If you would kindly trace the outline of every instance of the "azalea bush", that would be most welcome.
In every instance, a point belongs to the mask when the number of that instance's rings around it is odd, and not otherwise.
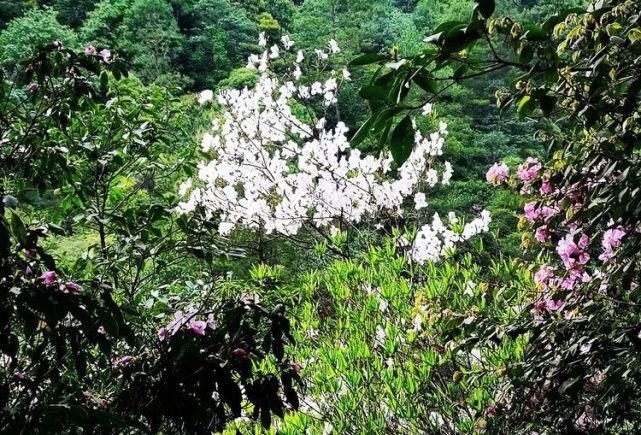
[[[427,207],[425,188],[448,183],[453,173],[450,163],[438,161],[447,133],[447,125],[440,122],[437,130],[425,135],[418,131],[404,146],[405,162],[393,167],[393,154],[367,155],[349,145],[345,123],[328,124],[327,116],[335,103],[339,85],[351,78],[347,71],[337,72],[331,69],[331,61],[341,50],[333,39],[326,47],[307,55],[301,50],[294,52],[295,43],[287,36],[267,49],[266,35],[262,34],[258,44],[266,48],[262,55],[250,55],[248,67],[259,70],[261,77],[254,88],[224,90],[216,97],[222,115],[213,120],[213,131],[204,135],[201,149],[212,158],[200,164],[198,178],[187,180],[180,188],[188,199],[177,207],[181,212],[200,212],[208,219],[216,219],[220,234],[227,235],[235,228],[255,230],[262,234],[276,233],[285,236],[293,236],[303,229],[320,233],[324,237],[342,230],[347,232],[365,219],[385,214],[402,217],[409,198],[413,198],[414,208],[418,210]],[[437,216],[420,228],[412,254],[417,262],[438,260],[456,243],[488,230],[490,215],[485,211],[480,217],[458,228],[454,228],[459,219],[453,217],[446,223]],[[203,91],[200,102],[205,104],[214,98],[213,91]],[[286,63],[276,75],[273,64],[284,55]],[[432,109],[429,105],[424,108],[423,116],[430,116]],[[404,121],[409,127],[417,122],[408,117]],[[323,81],[312,81],[311,77],[322,77]]]
[[[507,370],[516,392],[499,407],[500,420],[512,428],[570,431],[606,430],[614,432],[630,430],[639,419],[635,385],[639,383],[638,362],[638,192],[638,106],[639,6],[635,1],[599,1],[586,9],[578,8],[560,11],[541,23],[522,23],[494,17],[495,1],[475,1],[471,20],[442,23],[426,41],[430,44],[421,55],[386,64],[392,70],[388,88],[392,91],[414,83],[427,92],[427,102],[438,97],[441,84],[459,81],[500,70],[515,68],[521,72],[513,88],[496,92],[500,108],[515,107],[518,116],[544,119],[539,137],[550,144],[546,161],[528,158],[509,182],[527,197],[521,225],[532,233],[524,235],[523,246],[530,251],[538,250],[544,263],[534,277],[541,292],[531,306],[532,321],[523,325],[533,333],[524,357],[525,363]],[[508,166],[497,163],[487,173],[488,182],[500,184],[508,180]],[[403,93],[399,98],[378,106],[372,118],[384,116],[382,110],[416,110],[403,104]],[[356,59],[356,63],[386,63],[385,56]],[[477,43],[489,48],[478,53],[471,48]],[[510,48],[507,52],[496,50],[499,43]],[[392,131],[407,131],[400,122]],[[392,149],[399,144],[392,139]]]
[[[77,52],[56,41],[25,62],[14,60],[0,74],[0,198],[0,430],[4,432],[177,433],[631,433],[638,427],[641,329],[639,315],[639,104],[640,8],[634,1],[605,0],[588,7],[557,11],[539,24],[497,15],[514,8],[487,0],[472,1],[470,19],[452,17],[433,29],[421,47],[416,26],[395,14],[413,45],[384,50],[379,40],[346,67],[345,54],[334,38],[350,32],[327,32],[325,46],[309,49],[309,38],[295,42],[279,20],[296,21],[316,7],[352,32],[349,13],[367,10],[367,1],[330,8],[330,2],[306,2],[280,15],[276,3],[267,1],[236,22],[226,16],[241,6],[224,6],[221,32],[208,25],[217,17],[174,2],[175,19],[165,1],[157,0],[170,27],[169,46],[185,30],[196,48],[227,47],[235,53],[227,81],[216,70],[201,74],[202,83],[220,83],[218,88],[180,97],[178,88],[145,85],[122,67],[119,53],[104,45],[103,14],[129,28],[127,1],[102,2],[91,19],[92,44]],[[515,78],[513,85],[496,93],[499,110],[515,119],[493,132],[495,114],[473,90],[504,83],[502,76]],[[154,59],[148,82],[163,76],[168,54],[129,50]],[[361,116],[355,88],[372,112],[356,129],[353,125]],[[256,45],[247,43],[254,17],[262,33]],[[458,112],[473,108],[483,134]],[[241,69],[236,56],[257,48]],[[217,37],[203,46],[200,27]],[[242,30],[240,47],[226,37]],[[136,1],[132,12],[146,9],[151,3]]]
[[[184,305],[203,304],[165,329],[162,322],[181,305],[181,299],[159,294],[158,289],[187,288],[188,278],[177,279],[171,267],[181,260],[183,268],[194,267],[191,276],[207,277],[200,287],[214,286],[216,275],[202,273],[212,267],[202,260],[200,243],[206,230],[190,230],[189,219],[175,218],[171,211],[178,197],[155,195],[154,187],[172,185],[177,174],[190,171],[189,163],[167,151],[167,141],[187,136],[169,127],[181,127],[177,102],[155,88],[141,88],[136,81],[122,78],[126,73],[107,50],[88,46],[81,54],[55,43],[22,65],[16,76],[2,74],[2,106],[7,108],[1,120],[2,203],[0,207],[0,373],[0,428],[7,433],[54,431],[184,431],[219,430],[249,407],[249,415],[269,427],[272,414],[280,415],[297,405],[297,371],[285,356],[285,345],[293,339],[283,310],[228,295],[212,300],[199,295]],[[72,239],[93,234],[98,236],[85,245],[86,253],[61,254],[60,247]],[[57,202],[59,208],[49,214],[38,209],[45,200]],[[143,394],[153,400],[149,406],[139,400]]]
[[[0,327],[0,391],[0,427],[5,432],[38,431],[45,427],[49,430],[62,431],[70,425],[83,425],[83,418],[109,421],[111,417],[99,408],[95,413],[84,408],[82,394],[85,382],[92,378],[103,376],[102,370],[107,367],[115,341],[121,339],[133,340],[133,333],[125,323],[121,312],[108,290],[99,288],[95,282],[78,282],[61,275],[54,259],[41,247],[41,239],[48,236],[46,227],[27,228],[16,209],[11,208],[0,222],[4,237],[2,248],[0,284],[2,289]]]
[[[113,407],[133,420],[143,416],[147,427],[154,432],[161,430],[192,433],[205,430],[221,431],[234,419],[252,417],[268,429],[271,425],[272,414],[283,417],[286,410],[297,410],[299,401],[295,387],[301,382],[299,367],[285,359],[285,344],[293,344],[289,322],[280,309],[268,310],[259,304],[249,295],[242,300],[238,298],[220,301],[203,299],[198,308],[192,308],[185,313],[177,311],[169,323],[159,329],[157,342],[136,355],[124,357],[117,361],[121,368],[120,391],[114,400]]]

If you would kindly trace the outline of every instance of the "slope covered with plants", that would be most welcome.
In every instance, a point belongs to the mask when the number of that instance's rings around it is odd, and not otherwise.
[[[641,10],[635,1],[567,2],[292,0],[49,0],[0,2],[0,430],[4,433],[486,433],[633,433],[641,423],[638,394],[641,333],[638,277]]]

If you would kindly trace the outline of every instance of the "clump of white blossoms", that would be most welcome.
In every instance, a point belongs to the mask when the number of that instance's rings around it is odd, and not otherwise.
[[[434,214],[431,224],[426,224],[421,227],[412,245],[410,252],[410,256],[413,261],[422,264],[426,262],[434,262],[440,259],[450,250],[454,248],[456,243],[465,241],[478,234],[489,231],[489,225],[491,221],[491,217],[489,211],[485,210],[481,212],[481,216],[465,224],[460,231],[455,231],[452,227],[458,223],[458,219],[451,213],[449,219],[449,226],[444,223],[438,214]]]
[[[330,127],[324,117],[315,119],[310,106],[318,101],[327,109],[336,103],[338,88],[351,77],[346,70],[339,72],[327,68],[340,50],[334,40],[308,57],[300,50],[293,52],[294,43],[287,37],[282,38],[282,46],[274,45],[268,48],[266,38],[262,34],[259,43],[265,50],[263,54],[249,56],[248,67],[260,71],[260,79],[254,88],[224,90],[216,96],[222,114],[214,119],[212,131],[203,136],[202,149],[212,156],[212,160],[200,163],[196,183],[189,180],[181,186],[180,193],[189,197],[177,207],[179,211],[189,212],[201,205],[208,218],[216,216],[220,219],[219,232],[224,235],[238,227],[293,236],[306,226],[318,229],[331,228],[340,223],[357,224],[365,217],[384,211],[401,215],[404,200],[414,196],[420,188],[449,183],[452,173],[450,162],[438,162],[447,132],[447,125],[441,122],[439,130],[426,135],[416,132],[414,149],[405,163],[395,169],[391,154],[364,155],[357,149],[351,148],[347,137],[348,129],[341,121]],[[291,60],[284,73],[275,74],[271,69],[272,61],[281,57]],[[416,240],[432,236],[453,238],[439,228],[428,233],[423,226]],[[319,74],[323,71],[324,80],[308,81],[303,78],[303,70]],[[417,260],[437,258],[440,254],[425,255],[419,247]],[[210,99],[208,94],[201,94],[201,102]]]

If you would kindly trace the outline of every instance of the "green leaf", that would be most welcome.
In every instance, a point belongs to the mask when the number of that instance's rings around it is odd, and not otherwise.
[[[361,88],[358,95],[367,100],[383,101],[386,100],[387,94],[386,89],[380,86],[370,85],[366,85]]]
[[[376,118],[376,120],[373,125],[373,129],[374,133],[378,133],[385,128],[388,122],[391,122],[395,115],[404,110],[398,107],[392,107],[383,110]]]
[[[351,66],[360,66],[372,64],[379,63],[388,59],[388,57],[384,55],[368,53],[357,57],[351,61],[348,65]]]
[[[533,47],[530,45],[524,45],[521,49],[521,50],[519,54],[519,62],[523,64],[528,64],[533,60],[535,52]]]
[[[378,143],[378,149],[383,149],[384,146],[388,139],[393,123],[394,122],[390,119],[386,124],[384,129],[380,135]]]
[[[434,30],[433,34],[441,33],[442,32],[447,33],[456,27],[460,28],[465,26],[467,24],[463,22],[456,20],[451,20],[453,21],[448,21],[441,24]]]
[[[525,32],[524,36],[528,41],[537,42],[542,42],[548,40],[548,33],[538,26],[533,24],[524,25]]]
[[[431,80],[420,74],[418,74],[413,77],[413,82],[426,92],[433,94],[438,91],[438,84],[435,80]]]
[[[411,153],[414,142],[414,132],[410,116],[406,115],[396,127],[392,133],[391,140],[391,150],[392,156],[395,162],[400,165],[405,162]]]
[[[517,106],[517,113],[520,119],[524,119],[526,117],[531,114],[535,107],[535,100],[532,99],[530,95],[526,95],[522,97]]]
[[[369,133],[372,126],[378,117],[378,113],[371,115],[361,126],[350,140],[351,146],[354,147],[361,143]]]
[[[465,25],[458,25],[449,30],[442,38],[442,46],[445,51],[450,52],[456,52],[462,50],[469,41],[469,40],[465,31]]]
[[[546,95],[542,95],[539,99],[539,102],[541,109],[546,116],[550,115],[554,108],[556,104],[556,97],[552,95],[550,95],[544,94]]]
[[[107,92],[109,79],[108,75],[106,71],[102,71],[100,75],[100,85],[101,91],[103,94]]]
[[[478,11],[483,18],[487,19],[491,17],[495,10],[496,5],[494,0],[475,0],[475,10]]]
[[[564,394],[570,389],[578,382],[580,378],[579,377],[575,377],[569,379],[562,383],[558,390],[560,394]]]
[[[10,224],[11,230],[14,236],[22,246],[26,243],[26,239],[27,233],[26,228],[20,217],[15,212],[11,211],[11,220]]]

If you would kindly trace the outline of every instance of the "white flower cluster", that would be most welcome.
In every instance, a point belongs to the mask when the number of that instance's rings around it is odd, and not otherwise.
[[[325,80],[304,84],[299,82],[304,54],[301,50],[290,57],[295,59],[282,80],[270,70],[271,61],[282,54],[277,45],[268,48],[262,35],[260,43],[266,48],[263,54],[250,56],[249,65],[262,73],[254,89],[225,90],[216,97],[223,109],[222,115],[213,121],[213,131],[204,135],[201,148],[213,156],[212,160],[199,165],[198,180],[194,188],[189,180],[181,188],[181,193],[190,196],[177,207],[181,212],[189,212],[201,205],[209,217],[216,216],[220,218],[219,232],[224,235],[238,227],[292,235],[308,224],[320,228],[332,227],[339,219],[352,224],[384,210],[401,215],[403,202],[423,187],[449,182],[453,170],[448,162],[437,166],[436,159],[441,154],[448,127],[442,122],[438,131],[425,136],[416,132],[414,150],[404,164],[397,168],[393,177],[393,159],[389,153],[380,156],[364,155],[357,149],[352,149],[347,138],[348,128],[341,122],[330,128],[324,118],[309,122],[301,119],[313,119],[309,103],[318,98],[328,106],[334,104],[341,82],[349,80],[349,72],[329,71]],[[324,49],[315,51],[318,71],[326,69],[327,65],[319,65],[340,51],[334,40]],[[289,51],[294,44],[289,38],[283,38],[284,51]],[[418,208],[424,205],[424,196],[419,195]]]
[[[438,214],[434,214],[431,224],[427,224],[423,225],[417,234],[411,249],[410,254],[412,260],[420,264],[437,261],[441,258],[458,243],[467,240],[476,235],[488,231],[491,218],[489,211],[485,210],[481,212],[481,216],[464,225],[462,231],[454,231],[451,226],[457,224],[457,218],[451,214],[449,219],[450,227],[443,222]]]

